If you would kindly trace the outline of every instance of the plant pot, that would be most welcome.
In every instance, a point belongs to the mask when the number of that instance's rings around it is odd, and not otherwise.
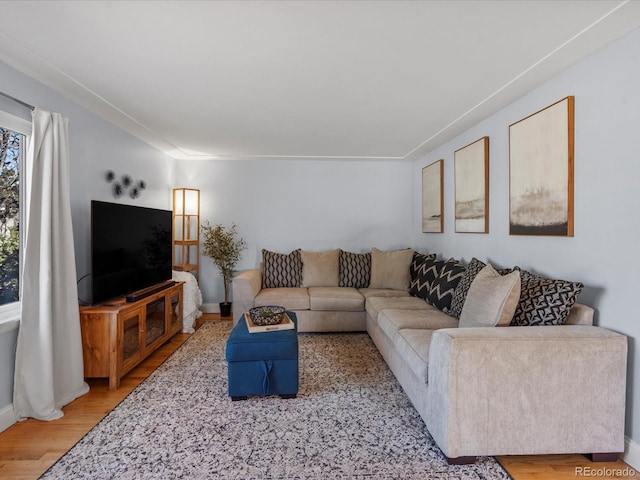
[[[232,306],[232,302],[220,302],[219,304],[221,317],[230,317],[231,315]]]

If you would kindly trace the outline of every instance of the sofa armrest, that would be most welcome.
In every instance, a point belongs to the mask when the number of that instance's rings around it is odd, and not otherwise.
[[[572,307],[569,313],[565,323],[567,325],[593,325],[594,310],[593,308],[579,303],[575,303]]]
[[[444,454],[450,458],[484,455],[571,453],[607,453],[624,451],[624,435],[627,347],[627,337],[602,328],[578,325],[574,326],[472,328],[445,329],[434,331],[430,351],[428,378],[427,427]]]
[[[233,324],[235,325],[244,313],[254,306],[254,300],[260,291],[262,284],[262,275],[260,269],[250,269],[241,272],[234,277],[232,281],[233,311]]]

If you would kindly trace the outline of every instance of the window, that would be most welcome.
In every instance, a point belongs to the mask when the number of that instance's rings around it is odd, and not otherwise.
[[[21,179],[26,148],[27,137],[31,127],[29,122],[0,111],[0,320],[16,319],[19,312],[20,267],[21,259],[21,220],[24,214],[22,206],[22,184]]]
[[[18,301],[19,297],[20,223],[20,173],[24,147],[24,135],[12,130],[0,126],[0,305]]]

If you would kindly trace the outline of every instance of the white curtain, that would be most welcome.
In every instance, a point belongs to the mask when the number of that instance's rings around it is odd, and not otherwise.
[[[17,344],[14,385],[14,410],[18,421],[30,417],[42,420],[53,420],[63,416],[61,407],[90,390],[84,381],[82,347],[79,318],[74,248],[69,189],[68,120],[59,114],[43,111],[36,108],[33,113],[33,131],[29,142],[23,181],[26,191],[23,206],[26,210],[24,258],[22,268],[21,296],[22,312]]]

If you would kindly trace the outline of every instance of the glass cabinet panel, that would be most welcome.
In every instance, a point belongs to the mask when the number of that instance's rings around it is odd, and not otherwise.
[[[146,329],[145,345],[148,346],[165,334],[165,299],[163,297],[147,304],[146,309],[146,323],[145,325]]]
[[[123,362],[137,354],[140,350],[140,313],[124,320],[123,325]]]
[[[170,297],[170,307],[171,305],[170,314],[170,320],[169,318],[170,326],[170,330],[173,331],[178,328],[178,326],[181,322],[182,315],[180,305],[180,295],[177,293]]]

